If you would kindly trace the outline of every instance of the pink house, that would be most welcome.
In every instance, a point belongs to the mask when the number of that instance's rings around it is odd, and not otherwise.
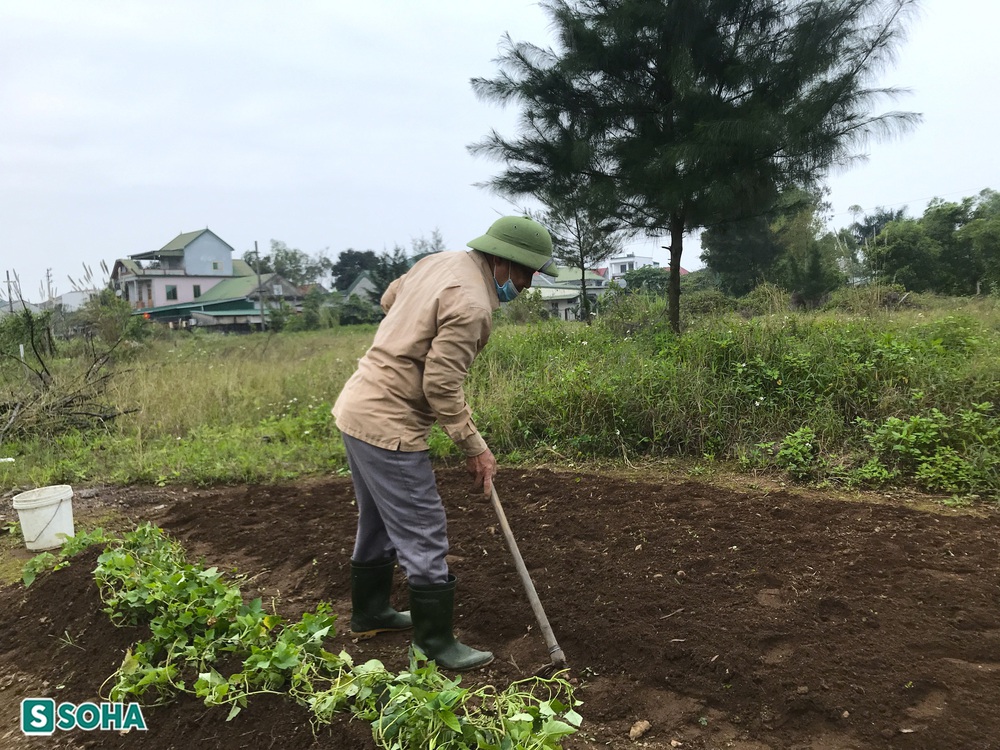
[[[121,297],[129,302],[133,309],[143,309],[196,301],[200,296],[225,279],[253,275],[250,265],[239,259],[233,259],[234,249],[207,228],[203,230],[181,234],[159,250],[132,255],[125,259],[117,259],[110,277],[114,287]]]

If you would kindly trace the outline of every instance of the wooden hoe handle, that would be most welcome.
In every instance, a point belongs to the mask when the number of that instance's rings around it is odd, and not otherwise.
[[[557,642],[527,569],[519,550],[494,486],[491,490],[491,499],[523,586],[545,640],[552,664],[560,668],[565,668],[567,664],[565,656]]]

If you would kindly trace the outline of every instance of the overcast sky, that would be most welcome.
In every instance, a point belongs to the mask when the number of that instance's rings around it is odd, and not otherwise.
[[[99,275],[98,263],[160,248],[179,233],[209,227],[240,254],[273,238],[311,254],[349,249],[382,251],[440,230],[449,248],[459,249],[513,207],[504,200],[474,186],[498,170],[497,164],[471,156],[465,148],[494,128],[513,135],[515,114],[475,99],[468,79],[493,75],[501,35],[546,45],[551,42],[547,15],[526,0],[369,0],[365,2],[216,0],[0,0],[0,296],[5,296],[4,271],[18,272],[25,297],[36,302],[47,268],[59,293],[71,290],[67,275],[80,277],[85,262]],[[832,228],[850,224],[849,205],[907,207],[917,216],[934,195],[955,200],[989,187],[1000,190],[1000,155],[995,136],[1000,118],[997,54],[1000,5],[990,0],[925,0],[896,63],[880,82],[913,90],[894,107],[924,113],[923,125],[897,141],[871,145],[869,161],[831,178]],[[639,245],[665,264],[664,240]],[[697,243],[691,243],[682,264],[698,268]]]

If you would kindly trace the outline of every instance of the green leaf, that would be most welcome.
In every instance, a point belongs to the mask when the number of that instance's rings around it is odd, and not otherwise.
[[[577,729],[565,722],[554,719],[549,719],[543,725],[541,729],[542,734],[546,735],[547,737],[558,738],[575,733]]]
[[[25,587],[30,587],[36,578],[37,576],[37,570],[26,565],[22,571],[22,581]]]
[[[455,714],[451,711],[447,710],[443,710],[438,713],[439,717],[446,726],[456,732],[461,733],[462,729],[462,726]]]

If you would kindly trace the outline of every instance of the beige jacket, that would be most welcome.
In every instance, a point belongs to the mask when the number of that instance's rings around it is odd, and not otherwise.
[[[390,284],[380,301],[387,314],[377,330],[372,346],[359,362],[358,369],[346,383],[332,410],[340,431],[368,443],[388,450],[417,451],[428,450],[427,437],[435,420],[468,457],[481,454],[488,448],[473,422],[463,388],[470,366],[491,335],[492,313],[500,306],[487,257],[476,251],[438,253],[419,260],[410,271]]]

